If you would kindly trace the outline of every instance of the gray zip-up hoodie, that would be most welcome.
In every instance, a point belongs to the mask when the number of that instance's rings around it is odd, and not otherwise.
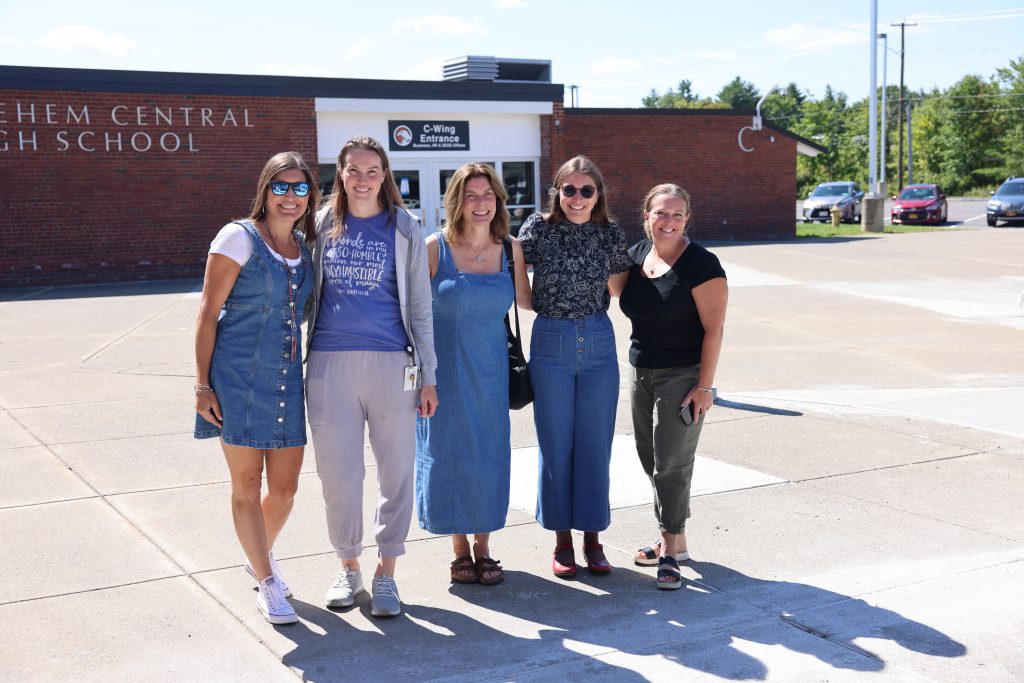
[[[433,340],[432,294],[430,282],[428,257],[424,238],[418,221],[411,213],[403,209],[398,209],[396,215],[395,258],[398,290],[401,314],[407,335],[411,342],[416,364],[421,367],[422,385],[435,385],[437,364]],[[308,358],[319,307],[323,283],[323,260],[328,233],[333,228],[333,209],[327,205],[316,214],[316,239],[312,255],[314,272],[313,294],[306,307],[307,333],[306,354]]]

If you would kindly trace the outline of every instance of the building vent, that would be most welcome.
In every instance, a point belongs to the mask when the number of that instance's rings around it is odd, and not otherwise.
[[[456,81],[477,80],[499,82],[516,82],[551,83],[551,60],[538,60],[497,58],[490,56],[465,56],[446,60],[443,67],[443,80]]]

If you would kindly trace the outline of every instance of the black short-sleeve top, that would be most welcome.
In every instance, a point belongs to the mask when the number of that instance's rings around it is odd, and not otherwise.
[[[583,319],[609,308],[610,300],[607,283],[610,276],[627,270],[633,262],[627,253],[624,231],[616,223],[600,224],[592,222],[577,224],[567,220],[553,225],[545,221],[539,212],[528,217],[521,228],[518,237],[522,245],[525,261],[533,266],[532,307],[537,314],[560,319]]]
[[[642,265],[652,246],[651,240],[644,240],[630,248],[631,265],[628,278],[620,298],[620,308],[632,323],[631,344],[629,351],[629,362],[635,367],[658,369],[693,366],[700,363],[704,331],[692,293],[692,289],[712,279],[726,276],[718,258],[699,244],[691,241],[667,273],[655,278],[644,277]]]

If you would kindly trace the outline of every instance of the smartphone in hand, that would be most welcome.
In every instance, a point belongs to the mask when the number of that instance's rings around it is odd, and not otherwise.
[[[694,405],[691,401],[684,405],[679,412],[679,416],[685,425],[689,426],[693,424],[694,420],[694,415],[693,411]]]

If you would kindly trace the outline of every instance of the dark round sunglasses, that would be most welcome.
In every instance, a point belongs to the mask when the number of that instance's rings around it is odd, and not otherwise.
[[[586,199],[592,198],[597,192],[597,188],[591,185],[586,185],[578,188],[570,184],[562,186],[561,191],[565,197],[574,197],[578,191],[581,196]]]
[[[300,182],[270,181],[269,186],[272,193],[279,196],[287,194],[289,187],[293,192],[296,197],[305,197],[309,192],[310,188],[310,184],[304,181]]]

